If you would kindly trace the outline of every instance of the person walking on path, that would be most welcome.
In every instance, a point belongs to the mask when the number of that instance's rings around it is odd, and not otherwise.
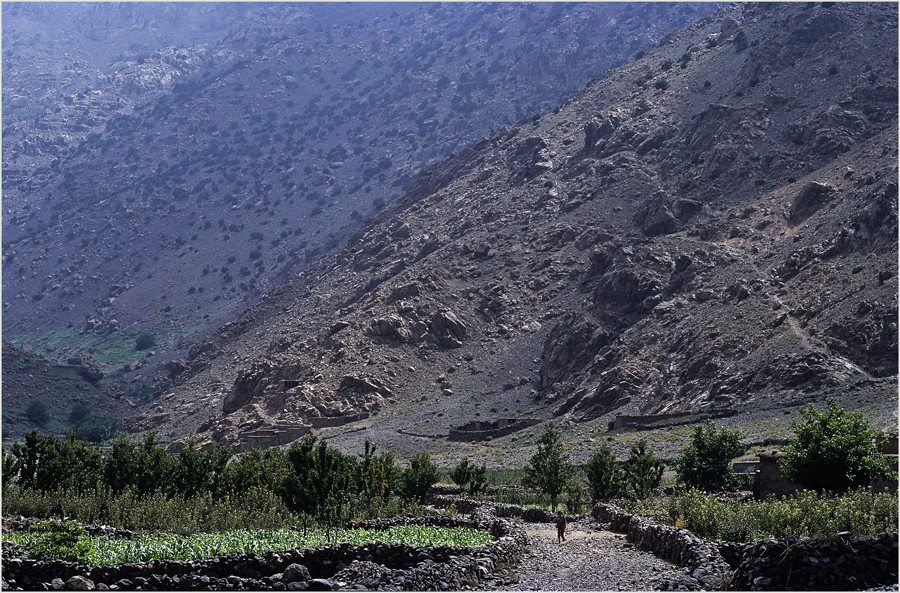
[[[565,540],[566,520],[562,512],[559,512],[556,523],[557,528],[558,544]]]

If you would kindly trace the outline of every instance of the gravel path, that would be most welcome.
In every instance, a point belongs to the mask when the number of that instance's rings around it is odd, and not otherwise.
[[[661,578],[683,574],[683,570],[671,563],[639,549],[626,541],[625,536],[597,529],[596,524],[588,523],[569,523],[566,542],[557,543],[556,530],[553,524],[527,523],[523,525],[528,536],[530,552],[516,569],[517,579],[504,585],[504,589],[518,591],[571,591],[582,590],[605,591],[638,591],[654,589],[654,584]]]

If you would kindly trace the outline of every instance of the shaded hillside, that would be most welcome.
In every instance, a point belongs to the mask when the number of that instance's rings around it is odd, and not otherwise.
[[[57,364],[26,350],[14,346],[4,341],[2,346],[3,366],[2,392],[3,398],[2,432],[4,442],[21,439],[28,430],[35,429],[64,436],[70,427],[74,409],[74,418],[83,420],[90,415],[105,419],[120,418],[132,410],[133,404],[117,395],[102,381],[103,376],[99,369],[80,360],[71,360],[71,364]]]
[[[539,110],[548,110],[596,76],[671,31],[713,10],[712,5],[546,4],[337,4],[239,5],[198,35],[203,42],[238,14],[242,15],[216,42],[164,47],[135,56],[132,52],[103,70],[92,85],[48,96],[43,114],[4,122],[4,182],[3,250],[6,336],[37,345],[52,342],[53,356],[105,356],[120,348],[124,332],[152,331],[158,345],[151,356],[106,368],[131,381],[134,394],[165,378],[174,359],[184,356],[197,335],[230,320],[266,292],[295,275],[317,257],[341,244],[366,216],[401,194],[423,165],[450,154],[491,130]],[[113,29],[121,16],[117,39],[127,38],[153,9],[145,6],[137,16],[114,4],[105,23]],[[14,75],[4,84],[46,84],[15,61],[32,37],[22,33],[12,43]],[[31,96],[31,91],[5,87],[4,96]],[[160,20],[170,19],[169,5],[160,5]]]
[[[287,422],[323,425],[354,421],[335,431],[400,432],[424,443],[446,437],[449,429],[472,421],[534,416],[580,422],[614,414],[704,410],[846,386],[897,374],[897,211],[897,14],[894,6],[870,4],[786,5],[736,5],[669,37],[656,49],[595,81],[556,111],[494,134],[424,171],[402,199],[372,220],[342,248],[280,288],[192,350],[189,366],[163,396],[132,419],[131,428],[162,427],[231,441],[256,428]]]

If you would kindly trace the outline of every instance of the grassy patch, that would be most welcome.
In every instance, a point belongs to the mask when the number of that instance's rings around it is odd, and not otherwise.
[[[68,356],[77,356],[88,357],[113,371],[144,356],[146,352],[135,349],[137,337],[148,332],[154,336],[157,344],[163,344],[176,342],[183,338],[197,333],[205,329],[205,324],[181,328],[163,326],[150,328],[126,328],[106,336],[70,329],[13,338],[12,342],[18,344],[26,341],[40,354],[57,358]]]
[[[404,544],[414,546],[484,546],[494,541],[488,532],[467,528],[439,528],[415,525],[394,526],[386,530],[356,529],[312,530],[305,532],[284,529],[273,531],[236,530],[217,533],[206,533],[187,536],[172,534],[147,535],[129,539],[105,537],[86,538],[90,541],[78,548],[82,551],[78,560],[88,565],[110,565],[168,559],[191,561],[231,554],[248,553],[261,554],[268,551],[301,548],[317,548],[332,544],[345,543],[356,545],[376,542]],[[5,540],[27,550],[36,550],[45,534],[38,532],[27,531],[8,534]]]
[[[764,501],[735,501],[691,491],[669,499],[667,513],[677,526],[682,526],[704,539],[744,542],[769,537],[783,537],[789,535],[800,537],[849,531],[855,535],[869,535],[896,530],[898,519],[898,494],[882,493],[862,490],[834,497],[806,490],[795,497],[770,498]]]

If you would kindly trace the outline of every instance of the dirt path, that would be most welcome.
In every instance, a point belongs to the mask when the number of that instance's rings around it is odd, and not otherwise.
[[[659,579],[683,574],[683,570],[673,564],[641,550],[626,541],[623,535],[598,530],[594,523],[570,523],[565,542],[557,543],[555,526],[551,524],[526,523],[525,527],[529,540],[529,551],[517,569],[517,581],[504,586],[507,590],[528,591],[627,590],[631,591],[652,590]]]

